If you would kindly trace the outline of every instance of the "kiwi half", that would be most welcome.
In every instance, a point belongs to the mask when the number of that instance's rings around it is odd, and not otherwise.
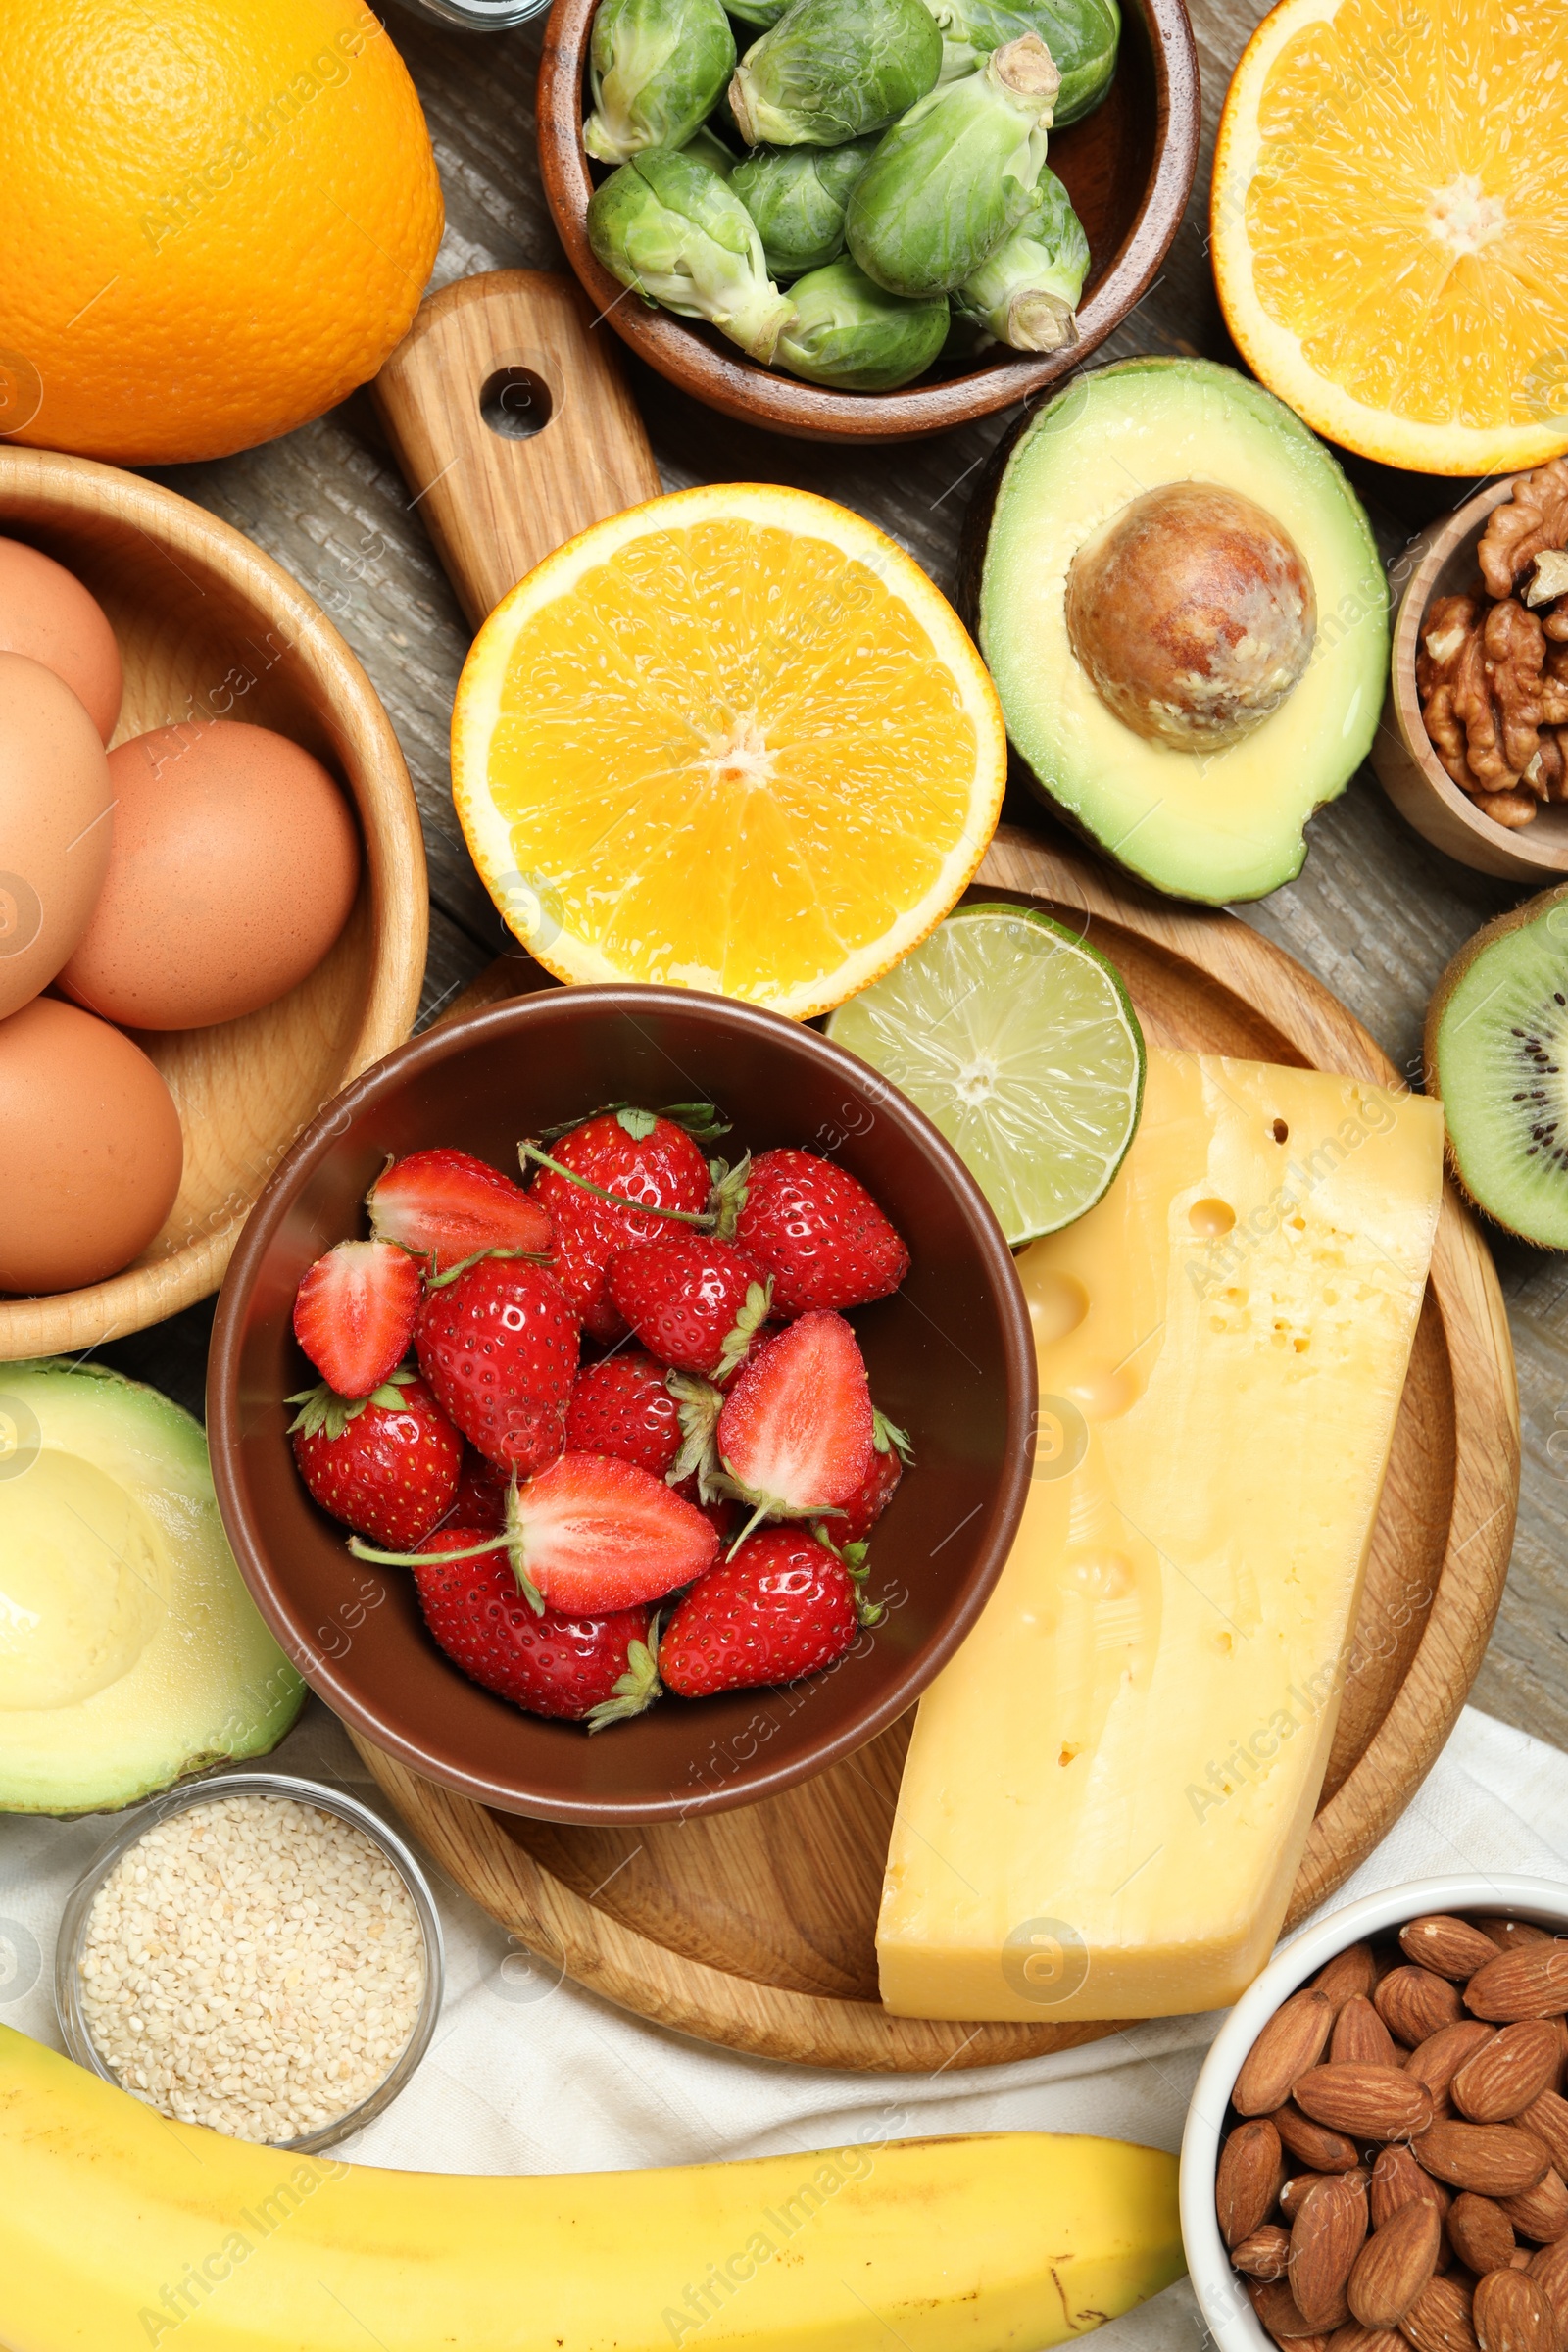
[[[1533,898],[1480,930],[1448,964],[1430,1006],[1423,1038],[1427,1089],[1443,1102],[1450,1165],[1458,1184],[1476,1205],[1510,1231],[1540,1246],[1568,1250],[1568,884]]]

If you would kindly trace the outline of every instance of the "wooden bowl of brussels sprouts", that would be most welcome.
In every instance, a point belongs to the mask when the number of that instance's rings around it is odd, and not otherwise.
[[[1179,224],[1196,171],[1200,107],[1193,37],[1183,0],[554,0],[539,74],[539,144],[546,196],[569,262],[601,315],[660,374],[723,414],[803,439],[853,443],[928,436],[1004,409],[1068,375],[1125,318],[1152,281]]]

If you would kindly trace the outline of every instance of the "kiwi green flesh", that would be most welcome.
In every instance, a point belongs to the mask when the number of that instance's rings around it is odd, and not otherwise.
[[[1507,918],[1482,933],[1450,969],[1428,1026],[1428,1058],[1431,1081],[1442,1098],[1454,1172],[1475,1203],[1509,1230],[1547,1248],[1568,1249],[1568,909],[1555,893],[1532,919]]]

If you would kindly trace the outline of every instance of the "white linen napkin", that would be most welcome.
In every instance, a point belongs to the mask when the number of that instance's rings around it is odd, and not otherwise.
[[[828,2147],[865,2139],[1002,2130],[1041,2130],[1111,2135],[1177,2150],[1194,2080],[1222,2013],[1155,2021],[1075,2050],[999,2067],[922,2075],[866,2075],[781,2064],[701,2045],[618,2010],[532,1960],[423,1855],[437,1892],[446,1942],[447,1995],[433,2044],[413,2082],[391,2108],[334,2152],[345,2159],[401,2168],[478,2173],[568,2172],[684,2163]],[[1521,1732],[1467,1708],[1433,1771],[1398,1824],[1329,1907],[1386,1886],[1461,1867],[1529,1873],[1568,1883],[1568,1756]],[[52,1993],[54,1933],[66,1894],[120,1819],[98,1816],[74,1823],[0,1817],[0,2021],[61,2048]],[[336,1720],[315,1699],[268,1766],[338,1785],[394,1820]],[[1098,2335],[1106,2352],[1195,2352],[1206,2334],[1185,2280]]]

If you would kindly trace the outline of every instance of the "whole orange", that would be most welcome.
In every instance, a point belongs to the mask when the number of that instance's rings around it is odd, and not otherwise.
[[[0,435],[130,465],[216,458],[275,436],[317,416],[371,376],[413,320],[444,224],[439,182],[418,100],[391,37],[360,0],[2,0],[0,28]]]

